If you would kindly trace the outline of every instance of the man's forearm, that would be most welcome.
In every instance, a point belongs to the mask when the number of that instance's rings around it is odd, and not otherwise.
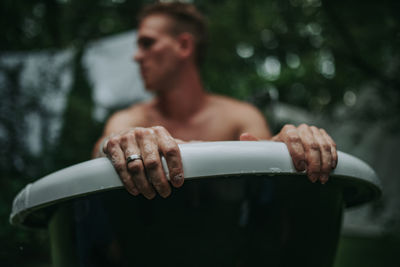
[[[106,157],[106,154],[105,154],[103,149],[105,144],[108,139],[106,136],[104,136],[100,138],[99,139],[96,143],[93,149],[92,154],[92,158]]]

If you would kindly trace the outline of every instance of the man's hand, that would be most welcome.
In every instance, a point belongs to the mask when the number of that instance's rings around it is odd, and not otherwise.
[[[175,187],[180,187],[184,183],[182,162],[179,148],[176,142],[166,129],[160,126],[148,128],[137,127],[109,137],[103,144],[103,151],[111,161],[121,180],[127,190],[133,195],[143,194],[146,198],[150,199],[154,198],[157,192],[164,198],[169,196],[171,192],[171,188],[166,178],[162,165],[160,155],[165,157],[168,167],[171,184]],[[131,156],[131,160],[126,160]]]
[[[293,161],[296,170],[301,171],[306,171],[310,181],[315,182],[319,180],[323,185],[328,181],[329,173],[336,167],[338,159],[336,147],[335,143],[325,130],[316,128],[315,126],[309,126],[305,124],[301,124],[300,126],[296,127],[292,125],[285,125],[279,133],[270,140],[274,141],[283,142],[286,144]],[[240,136],[240,140],[245,141],[259,140],[247,132]]]

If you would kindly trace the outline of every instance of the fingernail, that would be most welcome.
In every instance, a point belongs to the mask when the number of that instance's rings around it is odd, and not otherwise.
[[[177,184],[181,184],[183,180],[183,175],[181,174],[179,174],[173,177],[173,182]]]
[[[309,177],[309,179],[312,180],[310,181],[314,183],[318,180],[318,176],[315,174],[311,174]]]
[[[140,194],[140,192],[135,188],[134,187],[131,191],[134,196],[136,196]]]
[[[336,167],[336,163],[338,163],[334,160],[332,160],[332,165],[331,163],[332,168],[335,168]]]
[[[153,192],[144,196],[149,200],[151,200],[155,198],[156,194],[157,193]]]
[[[325,184],[328,180],[329,176],[325,174],[323,175],[321,175],[320,180],[321,184]]]
[[[306,162],[302,160],[302,161],[299,162],[299,166],[300,170],[305,170],[307,165],[306,166]]]
[[[168,191],[166,191],[161,194],[160,195],[164,198],[168,198],[166,197],[170,196],[171,192],[169,189]]]

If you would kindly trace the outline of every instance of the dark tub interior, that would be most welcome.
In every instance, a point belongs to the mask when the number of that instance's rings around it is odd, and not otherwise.
[[[211,178],[187,181],[182,188],[174,190],[171,196],[166,199],[158,197],[150,201],[142,197],[133,197],[124,190],[114,190],[100,193],[59,204],[53,211],[49,225],[53,262],[54,266],[299,266],[332,266],[337,246],[345,200],[346,190],[338,179],[333,179],[325,185],[310,183],[304,175],[286,176],[247,176],[224,178]],[[358,192],[350,192],[353,196]]]

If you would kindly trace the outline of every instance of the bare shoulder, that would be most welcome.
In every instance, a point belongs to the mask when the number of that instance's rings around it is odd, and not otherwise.
[[[139,103],[122,110],[120,110],[111,115],[106,124],[105,131],[106,135],[117,132],[122,131],[131,127],[137,126],[141,126],[144,124],[146,112],[150,105],[149,102],[142,102],[144,103]]]
[[[269,139],[271,135],[266,119],[262,113],[254,106],[252,104],[237,100],[232,98],[221,96],[216,95],[212,95],[211,98],[212,105],[214,110],[218,112],[225,121],[235,126],[236,130],[239,134],[247,132],[261,139]]]

